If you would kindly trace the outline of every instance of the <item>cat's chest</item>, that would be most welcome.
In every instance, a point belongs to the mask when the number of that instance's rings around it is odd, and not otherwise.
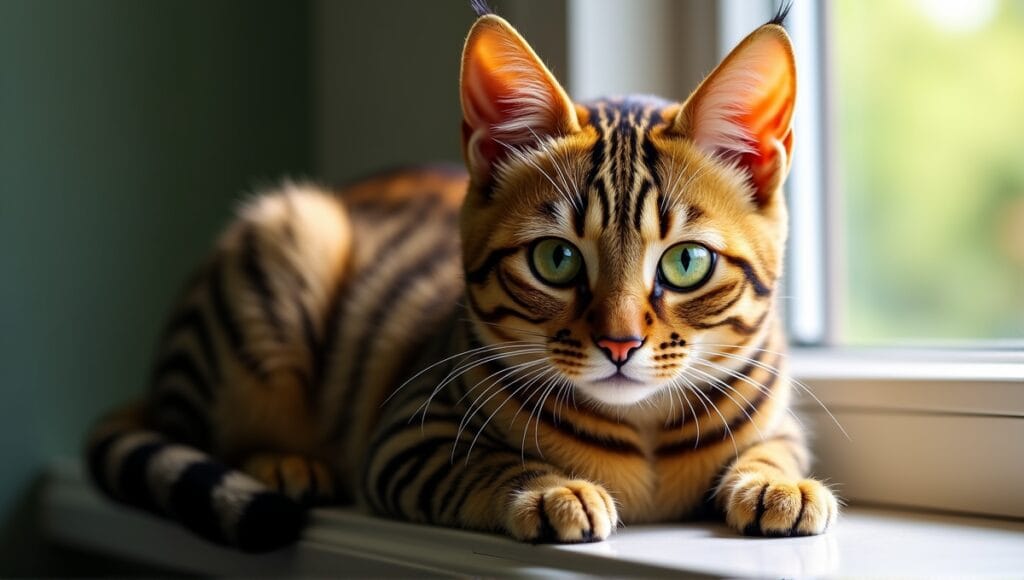
[[[716,476],[737,455],[732,439],[716,438],[685,445],[665,445],[665,431],[660,425],[637,429],[637,442],[641,455],[630,457],[595,454],[585,476],[604,485],[616,499],[623,522],[636,524],[679,520],[693,513],[704,503]],[[746,446],[747,433],[740,433],[737,445]]]

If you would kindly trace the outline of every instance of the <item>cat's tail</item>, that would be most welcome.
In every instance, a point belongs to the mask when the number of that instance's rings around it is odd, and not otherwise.
[[[100,489],[114,499],[175,520],[197,534],[211,541],[250,552],[264,552],[288,545],[296,540],[305,524],[306,510],[285,495],[273,491],[249,476],[226,465],[198,449],[172,441],[162,434],[145,427],[140,406],[131,406],[108,415],[96,425],[87,440],[86,455],[89,473]]]

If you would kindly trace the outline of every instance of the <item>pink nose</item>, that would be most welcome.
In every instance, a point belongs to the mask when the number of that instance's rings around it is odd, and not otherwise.
[[[626,362],[635,350],[642,346],[643,341],[634,337],[622,338],[610,338],[606,337],[595,340],[597,345],[609,358],[615,364],[620,365]]]

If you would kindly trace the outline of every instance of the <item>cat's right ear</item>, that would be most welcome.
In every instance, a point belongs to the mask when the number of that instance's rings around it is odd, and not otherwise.
[[[470,31],[464,48],[461,67],[462,141],[465,160],[475,183],[482,184],[490,182],[493,168],[515,148],[529,146],[546,137],[569,134],[581,130],[574,106],[564,90],[522,37],[502,18],[489,14],[478,19]]]

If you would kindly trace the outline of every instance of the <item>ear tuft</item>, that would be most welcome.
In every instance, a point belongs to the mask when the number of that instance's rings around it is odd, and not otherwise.
[[[471,7],[474,11],[477,17],[481,17],[489,14],[493,14],[493,12],[485,0],[471,0],[470,3]]]
[[[506,21],[490,13],[480,18],[470,31],[463,53],[461,80],[461,98],[463,113],[463,143],[466,160],[472,175],[479,180],[487,181],[495,164],[509,154],[509,149],[532,144],[545,137],[562,135],[579,130],[575,107],[565,92],[522,37]]]
[[[693,140],[703,151],[748,170],[758,203],[767,203],[781,185],[788,171],[792,152],[792,119],[796,93],[796,76],[794,56],[788,36],[781,26],[769,24],[759,28],[738,45],[706,79],[686,102],[675,121],[672,132]]]

